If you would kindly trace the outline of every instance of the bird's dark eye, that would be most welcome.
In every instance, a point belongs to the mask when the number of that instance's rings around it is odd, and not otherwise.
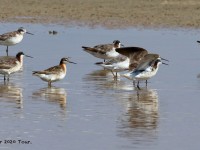
[[[18,32],[25,32],[24,27],[23,29],[22,27],[18,29]]]
[[[19,32],[23,32],[23,29],[18,29]]]
[[[157,62],[157,63],[162,61],[159,59],[158,58],[156,62]]]

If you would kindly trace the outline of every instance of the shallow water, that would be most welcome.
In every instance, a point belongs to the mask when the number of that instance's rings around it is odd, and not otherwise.
[[[9,83],[4,84],[2,75],[0,81],[0,117],[1,121],[0,126],[0,149],[47,149],[51,150],[58,149],[78,150],[82,149],[93,150],[98,150],[107,149],[112,150],[131,149],[136,148],[141,150],[180,149],[184,150],[193,149],[198,149],[199,145],[200,131],[199,127],[200,123],[199,113],[200,79],[197,77],[200,72],[199,66],[200,62],[200,46],[196,42],[199,38],[199,30],[173,30],[161,29],[157,30],[145,29],[129,29],[111,30],[100,28],[93,29],[84,27],[67,27],[55,25],[8,24],[1,24],[0,33],[13,30],[21,26],[25,27],[28,31],[34,33],[34,36],[26,35],[22,42],[15,46],[9,48],[9,55],[15,55],[19,50],[35,58],[25,58],[23,71],[15,74],[11,76]],[[162,57],[170,60],[169,66],[161,66],[156,76],[150,80],[146,89],[144,83],[141,84],[142,90],[135,89],[129,80],[122,78],[116,82],[113,79],[111,73],[103,70],[99,66],[95,66],[94,63],[100,60],[82,51],[81,46],[92,46],[97,44],[108,43],[117,39],[127,46],[140,46],[154,53],[159,53]],[[61,58],[66,56],[70,56],[72,61],[77,62],[77,65],[69,64],[66,78],[61,81],[54,83],[52,88],[48,88],[46,83],[31,75],[33,70],[41,70],[58,64]],[[17,140],[23,140],[30,141],[31,144],[19,144]],[[10,144],[5,144],[3,140],[16,140],[16,143]],[[5,47],[0,46],[0,55],[5,55]],[[59,32],[56,35],[48,34],[49,30],[55,30]]]

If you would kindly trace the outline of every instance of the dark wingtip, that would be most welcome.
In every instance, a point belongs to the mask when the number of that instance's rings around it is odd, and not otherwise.
[[[116,48],[115,51],[119,53],[119,49],[121,48]]]
[[[103,62],[97,62],[94,64],[99,65],[103,64]]]
[[[33,75],[38,73],[38,71],[32,71],[32,73]]]
[[[200,43],[200,41],[197,41],[197,43]]]

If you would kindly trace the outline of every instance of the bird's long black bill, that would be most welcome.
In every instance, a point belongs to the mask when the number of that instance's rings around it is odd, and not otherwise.
[[[77,64],[77,63],[69,61],[68,62],[70,63]]]
[[[170,61],[161,57],[161,60],[164,60],[169,62]]]
[[[26,31],[27,34],[34,35],[33,33],[27,32]]]
[[[24,56],[28,57],[33,58],[32,56],[26,55]]]
[[[162,62],[162,64],[166,65],[170,65],[169,64]]]

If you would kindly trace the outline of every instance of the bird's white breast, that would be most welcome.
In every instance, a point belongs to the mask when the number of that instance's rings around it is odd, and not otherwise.
[[[158,71],[158,67],[155,69],[151,67],[149,67],[144,71],[142,72],[137,75],[136,74],[134,78],[138,80],[146,80],[156,75],[157,71]]]
[[[3,45],[9,46],[14,45],[22,41],[23,37],[23,35],[19,34],[18,34],[15,36],[7,38],[5,41],[0,41],[0,44]]]
[[[118,55],[119,57],[119,55],[118,51],[117,53],[114,47],[112,50],[107,52],[106,54],[108,58],[116,58]]]
[[[66,74],[67,73],[61,73],[59,74],[48,74],[50,75],[46,74],[38,74],[39,77],[44,81],[49,82],[47,81],[52,81],[53,82],[58,81],[64,78]]]

